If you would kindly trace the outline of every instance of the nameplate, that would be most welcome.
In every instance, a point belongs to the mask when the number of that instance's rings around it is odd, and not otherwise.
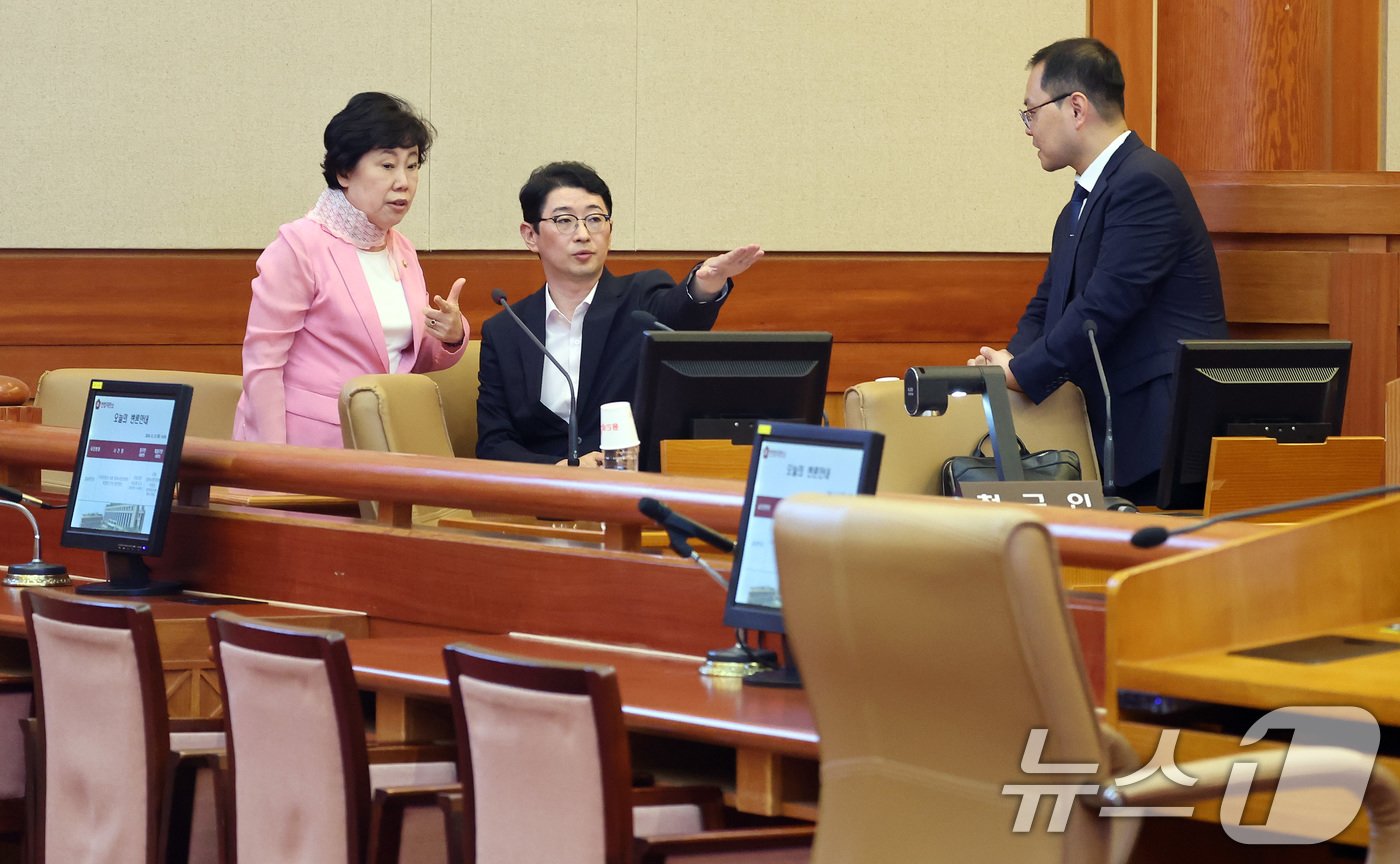
[[[1103,509],[1102,487],[1093,481],[1076,481],[1006,481],[964,482],[960,484],[963,499],[985,501],[991,503],[1015,503],[1036,506],[1053,506],[1074,509]]]

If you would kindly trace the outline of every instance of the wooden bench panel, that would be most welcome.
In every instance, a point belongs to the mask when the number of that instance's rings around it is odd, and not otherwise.
[[[99,367],[153,369],[171,369],[241,375],[241,345],[154,345],[0,346],[0,370],[22,380],[33,390],[42,372],[55,368],[76,367]]]
[[[1331,254],[1326,252],[1245,250],[1221,249],[1217,253],[1225,295],[1227,319],[1232,323],[1294,323],[1327,324]]]

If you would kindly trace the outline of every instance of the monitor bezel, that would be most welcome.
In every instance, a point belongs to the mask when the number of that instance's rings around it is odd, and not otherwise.
[[[174,492],[188,421],[194,388],[186,384],[93,379],[89,386],[69,493],[69,507],[64,520],[60,543],[63,547],[88,549],[134,556],[157,556],[162,554],[173,503]],[[165,400],[172,403],[172,411],[160,478],[149,532],[144,534],[84,529],[73,524],[78,517],[78,501],[89,445],[94,407],[98,396],[115,396]]]
[[[646,471],[660,471],[660,444],[662,434],[674,439],[676,435],[656,427],[656,407],[661,400],[660,370],[667,360],[675,359],[678,353],[695,354],[684,359],[729,359],[722,350],[726,346],[799,346],[820,348],[821,357],[812,377],[820,380],[820,392],[804,417],[780,417],[782,421],[801,421],[816,424],[822,421],[834,336],[824,331],[695,331],[645,330],[639,350],[637,380],[632,403],[640,440],[640,467]],[[755,423],[774,419],[774,412],[751,418]],[[707,351],[718,356],[698,356]],[[750,437],[745,435],[738,443],[745,443]]]
[[[1337,372],[1330,385],[1338,393],[1330,415],[1317,421],[1333,424],[1333,435],[1341,434],[1348,385],[1352,342],[1340,339],[1267,340],[1179,340],[1172,389],[1172,407],[1164,442],[1156,503],[1160,509],[1201,509],[1206,484],[1184,483],[1181,478],[1182,465],[1193,442],[1187,441],[1192,409],[1190,390],[1201,385],[1194,382],[1199,369],[1218,367],[1337,368]],[[1265,354],[1296,354],[1296,362],[1260,362],[1256,357]],[[1208,441],[1193,446],[1211,446]]]
[[[735,601],[741,580],[744,552],[763,443],[773,441],[861,450],[862,465],[856,494],[873,494],[876,490],[885,437],[880,433],[867,430],[775,422],[760,424],[753,443],[740,525],[731,566],[723,622],[726,626],[770,633],[786,634],[782,608],[740,603]]]

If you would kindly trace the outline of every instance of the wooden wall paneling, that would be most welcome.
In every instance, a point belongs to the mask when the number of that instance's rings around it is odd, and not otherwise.
[[[1384,434],[1386,439],[1385,470],[1385,484],[1400,484],[1400,378],[1387,382],[1385,390],[1385,411]]]
[[[1331,338],[1328,324],[1307,325],[1301,324],[1288,325],[1272,324],[1256,324],[1229,322],[1229,337],[1236,339],[1324,339]]]
[[[1334,255],[1331,298],[1330,331],[1334,338],[1350,339],[1354,345],[1349,377],[1346,414],[1343,429],[1344,435],[1383,435],[1385,386],[1397,375],[1397,292],[1400,288],[1400,256],[1395,253],[1353,254]]]
[[[1379,66],[1380,0],[1296,0],[1262,3],[1251,0],[1202,0],[1190,3],[1158,4],[1158,149],[1187,170],[1375,170],[1380,151],[1362,143],[1380,135]]]
[[[976,353],[984,342],[903,342],[899,343],[838,343],[834,346],[828,391],[839,392],[852,385],[882,377],[902,377],[909,366],[941,366],[952,365],[961,366]]]
[[[1211,235],[1289,234],[1289,242],[1314,235],[1341,238],[1353,235],[1400,235],[1400,172],[1341,172],[1189,171],[1187,177]]]
[[[1125,79],[1125,113],[1128,125],[1152,146],[1155,141],[1154,91],[1156,82],[1155,12],[1152,3],[1141,0],[1093,0],[1090,4],[1089,34],[1105,43],[1118,55]]]
[[[1331,170],[1384,171],[1384,97],[1386,14],[1381,0],[1333,0],[1330,53],[1331,69],[1330,116]]]
[[[211,252],[71,253],[38,251],[0,254],[5,271],[4,303],[0,305],[0,329],[7,345],[129,344],[134,345],[197,345],[241,343],[257,252]]]
[[[21,379],[33,389],[43,371],[55,368],[82,367],[103,367],[167,369],[233,374],[241,374],[241,344],[211,345],[95,345],[13,346],[0,344],[0,367],[5,373]]]
[[[1240,250],[1220,249],[1216,251],[1225,293],[1227,319],[1233,324],[1244,323],[1325,324],[1328,320],[1332,255],[1328,253],[1279,250]]]
[[[1045,267],[1044,255],[833,255],[780,254],[769,256],[743,277],[720,319],[720,328],[739,330],[828,330],[838,341],[828,390],[837,395],[851,384],[887,374],[900,375],[908,365],[963,361],[982,344],[1005,344]],[[0,345],[0,369],[33,386],[42,370],[66,366],[120,366],[234,373],[241,371],[240,353],[256,251],[221,253],[80,253],[0,252],[0,264],[14,264],[19,275],[2,313],[16,334]],[[461,305],[478,334],[482,321],[500,311],[490,300],[491,289],[502,288],[513,301],[521,299],[539,286],[539,264],[529,253],[438,252],[421,256],[430,292],[444,295],[457,276],[468,278]],[[612,268],[620,273],[657,267],[682,278],[704,253],[622,253],[612,256]],[[55,295],[74,298],[84,312],[59,330],[46,327]]]
[[[782,253],[768,255],[741,277],[719,320],[719,328],[741,330],[831,330],[838,341],[910,341],[913,333],[929,341],[1007,339],[1018,317],[1042,276],[1046,255],[826,255]],[[490,288],[502,287],[514,303],[539,287],[541,274],[532,257],[483,253],[431,253],[422,260],[431,287],[450,285],[452,274],[467,276],[462,308],[476,321],[497,311],[489,301]],[[699,254],[614,253],[610,257],[610,269],[618,274],[656,267],[680,279],[703,257]]]

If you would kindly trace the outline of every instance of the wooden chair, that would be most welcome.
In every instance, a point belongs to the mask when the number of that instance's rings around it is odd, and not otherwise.
[[[29,589],[22,598],[31,651],[37,719],[32,726],[36,755],[35,830],[30,846],[34,861],[70,864],[115,862],[222,861],[215,777],[224,735],[210,731],[207,721],[175,722],[168,718],[160,654],[150,607],[143,603],[78,598],[52,591]]]
[[[776,515],[776,546],[785,618],[821,738],[822,782],[814,864],[860,861],[1059,861],[1086,864],[1125,860],[1136,835],[1137,819],[1098,815],[1106,800],[1137,807],[1174,805],[1222,796],[1234,756],[1179,764],[1198,783],[1185,788],[1156,775],[1138,784],[1115,786],[1138,762],[1127,742],[1096,719],[1074,628],[1066,610],[1051,536],[1032,514],[1018,507],[978,507],[945,499],[803,496],[786,498]],[[1078,796],[1063,832],[1050,832],[1038,821],[1027,833],[1012,832],[1021,800],[1005,784],[1094,784],[1104,794]],[[1400,861],[1400,788],[1392,775],[1377,765],[1367,795],[1372,827],[1371,863]],[[1353,750],[1292,747],[1287,756],[1310,768],[1323,788],[1336,768],[1371,770],[1370,761]],[[1269,789],[1277,782],[1285,751],[1279,748],[1244,760],[1258,763],[1252,788]],[[1048,730],[1039,764],[1071,763],[1056,773],[1029,773],[1022,768],[1032,730]]]
[[[26,754],[25,731],[33,714],[33,676],[19,669],[0,674],[0,837],[23,839],[28,832],[26,817],[27,797],[27,785],[31,780],[26,769],[30,761]]]
[[[458,773],[462,780],[460,810],[446,803],[449,817],[459,816],[460,862],[483,864],[622,864],[665,861],[672,855],[705,862],[806,862],[812,833],[809,827],[720,831],[722,797],[718,788],[634,787],[617,681],[612,668],[548,663],[487,653],[466,644],[454,644],[444,650],[457,730]]]
[[[447,861],[446,839],[436,802],[438,792],[455,788],[455,766],[452,762],[371,761],[355,680],[342,633],[279,624],[219,611],[209,618],[209,629],[225,701],[229,744],[227,760],[231,860],[252,864],[293,861],[299,864],[385,864],[397,861],[428,864]],[[375,752],[377,759],[401,760],[407,753],[402,748]],[[410,793],[400,788],[435,784]]]

